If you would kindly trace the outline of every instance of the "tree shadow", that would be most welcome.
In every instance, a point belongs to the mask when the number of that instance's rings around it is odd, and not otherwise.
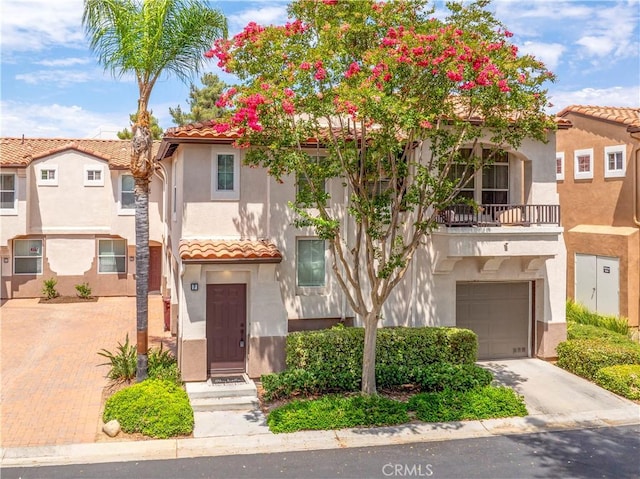
[[[507,365],[496,362],[485,361],[481,361],[476,363],[479,366],[490,371],[494,376],[494,383],[512,388],[516,388],[520,385],[526,382],[528,378],[517,373],[516,373]]]
[[[390,426],[367,428],[355,428],[351,430],[354,434],[366,436],[390,436],[405,433],[420,434],[424,434],[426,429],[433,431],[453,431],[461,429],[465,423],[459,422],[429,423],[416,421],[414,422],[394,426]]]

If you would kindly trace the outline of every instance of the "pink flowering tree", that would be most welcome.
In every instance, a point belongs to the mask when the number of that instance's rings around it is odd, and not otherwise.
[[[416,251],[436,226],[437,213],[451,205],[470,175],[492,159],[463,155],[462,148],[483,141],[495,145],[495,150],[518,146],[525,137],[545,141],[547,130],[554,127],[543,111],[547,101],[543,83],[553,77],[540,62],[529,56],[521,56],[509,40],[512,35],[486,10],[488,0],[462,5],[450,4],[447,19],[434,18],[426,0],[376,2],[372,0],[297,0],[289,6],[289,24],[265,27],[252,23],[231,40],[219,40],[207,55],[218,59],[218,66],[240,78],[241,84],[225,92],[218,103],[230,113],[213,125],[220,133],[232,130],[239,134],[238,145],[247,148],[247,163],[264,167],[278,180],[294,174],[305,181],[291,207],[295,209],[298,226],[314,227],[316,234],[330,243],[333,273],[365,329],[362,392],[376,393],[375,374],[376,328],[380,325],[382,307],[393,289],[402,281]],[[324,186],[327,179],[343,184],[349,193],[332,199]],[[344,203],[351,222],[346,225],[329,203]]]

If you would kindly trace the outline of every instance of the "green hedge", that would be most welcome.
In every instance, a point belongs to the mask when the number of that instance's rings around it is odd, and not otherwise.
[[[599,370],[595,376],[595,382],[604,388],[632,400],[640,400],[640,364],[634,364],[632,365],[622,365],[606,367]]]
[[[557,346],[558,361],[557,365],[589,380],[594,380],[596,374],[600,369],[611,366],[630,364],[640,364],[640,345],[629,342],[628,344],[618,344],[610,343],[605,340],[588,340],[572,340],[561,343]]]
[[[617,333],[608,329],[594,325],[577,323],[572,321],[567,323],[567,340],[586,339],[599,339],[606,340],[606,342],[620,344],[629,344],[631,342],[628,336],[623,334]]]
[[[523,398],[517,395],[512,389],[505,387],[488,387],[478,388],[463,392],[448,390],[436,393],[421,393],[411,397],[408,404],[409,410],[415,411],[417,419],[427,422],[439,422],[469,420],[519,416],[527,416],[527,411]]]
[[[194,423],[193,411],[186,392],[174,382],[161,380],[149,379],[117,392],[106,401],[103,419],[105,423],[114,419],[118,420],[123,431],[129,433],[139,432],[145,435],[157,438],[166,438],[179,435],[188,435],[193,431]]]
[[[361,426],[382,426],[402,424],[409,421],[406,404],[376,395],[368,396],[357,395],[348,397],[328,395],[315,400],[296,400],[271,411],[266,422],[273,433],[290,432],[305,430],[327,430]]]
[[[446,362],[456,364],[466,363],[471,364],[475,363],[477,352],[477,337],[472,331],[463,329],[438,327],[411,328],[395,327],[378,329],[377,334],[376,361],[377,365],[403,365],[410,369],[435,363]],[[293,333],[287,336],[286,351],[286,365],[288,369],[304,369],[317,371],[326,370],[333,372],[338,371],[361,371],[364,342],[364,328],[353,328],[335,327],[327,330]]]

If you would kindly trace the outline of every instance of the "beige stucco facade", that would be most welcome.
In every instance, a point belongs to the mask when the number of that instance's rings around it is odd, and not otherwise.
[[[20,167],[2,167],[2,175],[13,175],[16,181],[16,207],[11,210],[4,208],[0,213],[0,251],[2,298],[42,297],[43,281],[52,278],[57,280],[56,289],[60,295],[76,296],[76,285],[88,283],[94,296],[135,295],[135,239],[134,210],[121,205],[121,177],[129,173],[127,169],[112,165],[109,160],[75,147],[71,144],[39,156]],[[150,218],[150,244],[160,246],[163,242],[163,183],[160,177],[154,176],[151,185],[149,214]],[[101,272],[98,263],[101,240],[116,240],[122,248],[119,265],[125,265],[121,272]],[[21,251],[15,247],[19,243],[30,247],[31,260],[40,262],[39,267],[25,272],[16,267]],[[98,147],[103,143],[111,147],[120,141],[94,142]],[[37,147],[40,140],[26,140]],[[3,150],[3,163],[10,153]]]
[[[322,287],[301,287],[297,286],[296,247],[297,239],[314,237],[313,230],[293,226],[294,215],[288,203],[295,198],[295,177],[286,177],[278,183],[263,169],[242,166],[245,150],[232,148],[230,142],[176,141],[174,150],[160,161],[167,176],[170,217],[167,242],[170,253],[171,316],[178,339],[179,357],[184,380],[199,381],[207,379],[207,284],[246,284],[248,335],[245,370],[253,377],[283,368],[285,338],[293,323],[298,330],[306,320],[316,328],[342,320],[358,323],[331,271],[331,259],[328,247],[325,253],[326,279]],[[565,308],[566,260],[563,229],[558,225],[531,224],[526,226],[453,228],[441,227],[418,252],[402,283],[398,285],[384,308],[382,326],[456,326],[456,285],[462,282],[495,283],[526,282],[530,291],[527,324],[528,343],[526,355],[553,359],[557,343],[566,338]],[[512,204],[558,205],[554,167],[555,139],[551,133],[548,143],[525,141],[519,150],[509,153],[509,196]],[[265,239],[276,245],[283,257],[278,264],[208,260],[183,261],[179,249],[180,240],[256,240]],[[214,185],[215,170],[214,159],[219,155],[232,155],[239,169],[237,191],[227,197],[217,197]],[[350,231],[352,227],[345,212],[346,192],[339,180],[326,184],[332,200],[330,207]]]
[[[561,117],[571,122],[572,127],[558,132],[557,153],[564,158],[564,175],[558,181],[563,226],[566,232],[567,254],[567,294],[569,298],[576,298],[576,254],[613,258],[619,260],[619,315],[627,317],[631,326],[638,328],[640,305],[640,225],[637,214],[640,209],[637,190],[639,181],[638,158],[640,147],[640,134],[633,131],[634,127],[613,115],[608,119],[598,115],[599,111],[581,110],[577,107],[569,107]],[[584,178],[577,169],[576,157],[584,154],[592,156],[592,169],[590,177]],[[608,162],[608,152],[619,152],[623,168],[613,171]]]

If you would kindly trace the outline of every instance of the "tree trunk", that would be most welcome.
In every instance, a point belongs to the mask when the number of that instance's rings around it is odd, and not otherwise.
[[[375,372],[376,350],[378,312],[370,312],[364,317],[365,337],[364,344],[361,393],[366,394],[376,394],[376,377]]]
[[[149,218],[148,207],[149,185],[147,180],[136,178],[135,201],[136,266],[136,315],[137,337],[137,358],[136,381],[140,382],[146,379],[148,374],[148,285],[149,263]]]

